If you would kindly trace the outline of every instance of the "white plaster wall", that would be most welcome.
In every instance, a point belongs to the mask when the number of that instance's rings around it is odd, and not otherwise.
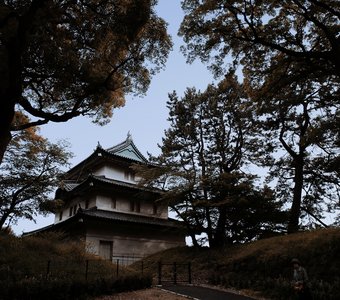
[[[149,239],[133,237],[122,236],[116,235],[102,235],[98,232],[96,233],[92,232],[86,236],[86,243],[88,251],[94,254],[99,255],[99,245],[100,241],[111,241],[113,244],[113,255],[145,256],[161,251],[171,248],[181,246],[185,246],[185,241],[176,241],[172,240],[160,239]]]
[[[97,195],[96,200],[96,205],[98,209],[106,210],[110,211],[125,212],[130,213],[130,199],[126,198],[121,195],[115,196],[113,193],[112,196],[108,195]],[[115,210],[112,206],[112,200],[115,199],[116,201],[116,207]]]
[[[157,208],[157,215],[158,217],[167,219],[168,217],[168,207],[166,205],[160,204],[159,204]]]
[[[79,204],[82,200],[78,197],[69,202],[67,206],[63,208],[62,213],[62,218],[63,219],[59,220],[60,213],[58,211],[55,215],[55,218],[54,223],[57,223],[66,219],[70,217],[69,215],[69,211],[70,207],[76,205],[78,206],[78,202]]]
[[[151,216],[167,219],[168,217],[168,210],[167,206],[161,205],[162,204],[157,204],[157,212],[155,216],[154,211],[154,206],[152,201],[142,201],[141,204],[141,213],[146,215]]]
[[[133,171],[128,168],[123,168],[108,166],[103,166],[93,172],[94,175],[99,176],[105,176],[106,178],[113,179],[125,182],[133,183],[137,183],[136,182],[141,179],[137,177],[136,176],[134,180],[129,180],[125,178],[125,171],[131,172]]]
[[[153,213],[153,204],[151,202],[145,201],[141,201],[140,206],[141,210],[141,214],[150,215],[154,214]]]
[[[125,197],[121,195],[116,196],[114,195],[100,195],[92,196],[88,198],[88,208],[96,206],[97,208],[102,210],[122,212],[134,214],[141,214],[147,216],[157,217],[167,219],[168,217],[168,210],[166,205],[159,204],[157,208],[157,213],[155,216],[153,209],[153,202],[145,200],[141,201],[140,206],[140,212],[131,212],[130,199]],[[63,221],[70,217],[69,214],[69,208],[76,205],[78,207],[80,203],[81,208],[85,209],[86,205],[86,199],[77,197],[68,203],[67,207],[64,208],[62,212],[62,220],[59,220],[59,212],[55,214],[54,224]],[[116,201],[116,208],[114,208],[112,204],[114,197]]]
[[[55,218],[54,223],[59,223],[57,222],[63,221],[69,218],[69,211],[70,207],[75,205],[78,207],[80,203],[80,207],[84,209],[85,209],[86,205],[86,199],[85,199],[78,197],[69,202],[67,206],[63,208],[62,213],[62,218],[63,219],[59,220],[60,213],[59,212],[55,214]],[[94,207],[96,204],[96,198],[92,196],[92,197],[87,198],[88,200],[88,208]]]
[[[127,198],[125,198],[120,195],[116,197],[116,211],[125,212],[130,212],[130,200]]]
[[[132,255],[143,256],[149,255],[156,252],[165,250],[169,248],[180,246],[184,246],[184,243],[180,243],[172,241],[168,241],[156,239],[133,238],[117,236],[114,236],[113,239],[114,240],[113,247],[113,253],[124,254]]]
[[[92,208],[92,207],[96,206],[96,198],[97,197],[93,196],[89,198],[88,208]],[[82,206],[82,208],[86,209],[85,208],[85,201],[83,201]]]
[[[168,210],[166,205],[158,204],[157,210],[157,214],[155,216],[153,208],[153,202],[145,200],[141,201],[140,206],[140,212],[131,212],[131,206],[130,199],[125,197],[121,195],[116,196],[114,195],[97,195],[95,204],[97,208],[102,210],[122,212],[135,214],[139,214],[167,219],[168,217]],[[113,199],[117,200],[116,201],[116,209],[112,205]]]
[[[112,204],[113,200],[111,196],[98,195],[96,198],[96,205],[98,209],[113,211]]]

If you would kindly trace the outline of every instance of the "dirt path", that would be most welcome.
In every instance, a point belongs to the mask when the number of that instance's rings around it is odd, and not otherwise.
[[[121,293],[108,296],[104,296],[94,299],[97,300],[175,300],[196,299],[188,296],[181,296],[166,290],[155,287],[149,289],[130,292]],[[243,295],[234,293],[230,291],[214,289],[209,292],[212,293],[216,293],[220,292],[229,293],[228,299],[232,299],[237,300],[247,299],[268,300],[264,298],[255,296],[255,293],[251,293],[248,290],[248,296],[252,294],[250,299],[244,293]],[[216,295],[211,295],[200,292],[199,295],[191,295],[204,299],[216,299],[211,297],[215,296],[217,300],[218,299],[226,299],[226,294]],[[191,294],[183,290],[177,290],[181,294]],[[209,290],[209,287],[196,287],[196,289],[205,289]]]
[[[184,297],[176,295],[172,293],[161,290],[157,288],[152,288],[150,289],[142,290],[138,291],[123,293],[116,294],[111,296],[105,296],[94,299],[96,300],[184,300],[189,298],[185,297]]]

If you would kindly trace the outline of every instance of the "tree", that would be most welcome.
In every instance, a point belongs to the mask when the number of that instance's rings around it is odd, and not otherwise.
[[[289,228],[290,232],[297,231],[301,209],[301,199],[308,182],[313,183],[314,196],[312,201],[310,197],[311,188],[305,198],[310,206],[322,193],[315,191],[322,186],[326,187],[329,180],[335,185],[336,164],[330,161],[339,161],[338,146],[330,139],[328,135],[339,136],[339,126],[333,126],[339,121],[340,77],[340,39],[339,35],[340,17],[340,2],[331,0],[323,1],[314,0],[302,1],[297,0],[271,1],[217,1],[193,1],[187,0],[182,3],[187,14],[182,23],[180,31],[187,43],[186,51],[189,62],[198,57],[205,62],[212,61],[211,68],[217,77],[223,73],[230,57],[235,67],[241,67],[244,75],[244,88],[254,104],[254,109],[258,114],[258,120],[268,117],[266,121],[267,138],[277,139],[290,158],[278,160],[272,174],[280,175],[282,196],[292,200],[291,216]],[[294,178],[294,189],[288,189],[285,178]],[[311,165],[319,168],[313,171],[315,176],[311,176]],[[328,171],[327,176],[319,176],[326,168]],[[321,164],[322,158],[326,161],[325,165]],[[315,147],[320,150],[316,155]],[[314,147],[313,154],[308,153]],[[270,146],[267,151],[273,151]],[[290,197],[288,191],[292,192]]]
[[[108,0],[104,1],[94,0],[74,1],[32,0],[28,1],[8,0],[0,3],[0,28],[1,32],[0,55],[0,72],[1,76],[0,91],[1,106],[0,111],[0,162],[11,138],[11,132],[51,122],[63,122],[80,115],[93,117],[95,122],[102,124],[108,121],[112,114],[112,109],[124,105],[126,93],[144,93],[149,85],[151,76],[163,66],[172,45],[169,37],[166,32],[166,23],[156,16],[154,10],[156,0]],[[13,119],[16,112],[24,113],[32,120],[26,123],[14,124]]]
[[[0,229],[14,223],[20,218],[25,218],[30,220],[34,220],[34,216],[39,212],[46,213],[55,205],[52,192],[57,185],[59,177],[62,173],[61,168],[67,165],[67,161],[71,154],[65,151],[66,144],[60,142],[56,144],[50,143],[39,135],[34,127],[22,131],[14,136],[9,145],[5,155],[3,163],[0,168]]]
[[[180,29],[180,34],[184,36],[189,62],[198,57],[207,62],[212,56],[213,60],[212,68],[217,74],[223,70],[222,66],[226,63],[226,59],[230,54],[234,59],[234,63],[242,63],[250,74],[244,74],[259,81],[258,74],[273,72],[278,62],[293,60],[299,63],[293,75],[320,77],[318,76],[337,77],[338,83],[340,79],[340,39],[339,35],[340,11],[340,5],[338,1],[332,0],[321,1],[317,0],[249,1],[237,0],[227,1],[213,0],[209,1],[201,0],[197,1],[184,0],[182,6],[186,14]],[[268,75],[267,84],[272,79]]]
[[[186,15],[181,25],[180,32],[187,44],[183,49],[190,62],[199,57],[203,62],[211,62],[210,68],[217,77],[224,73],[228,64],[241,67],[243,72],[244,80],[244,86],[250,98],[254,101],[268,99],[280,93],[282,89],[297,81],[307,79],[321,85],[325,83],[333,86],[329,93],[325,93],[322,102],[328,105],[339,104],[340,94],[340,38],[339,34],[340,18],[340,2],[333,0],[311,0],[303,1],[299,0],[245,1],[241,0],[225,1],[214,0],[208,1],[200,1],[185,0],[182,5]],[[339,134],[339,126],[334,133]]]
[[[308,80],[304,80],[286,87],[280,93],[270,99],[255,104],[253,108],[257,113],[258,118],[256,121],[259,133],[264,139],[263,147],[273,156],[269,161],[266,157],[262,165],[270,167],[269,180],[278,179],[276,189],[280,198],[291,204],[288,233],[299,231],[299,218],[306,212],[318,220],[322,218],[324,211],[330,211],[338,207],[340,183],[336,168],[332,167],[334,161],[337,157],[339,149],[333,134],[335,128],[330,128],[327,119],[333,116],[334,105],[328,106],[322,103],[324,92],[329,93],[333,87],[325,84],[320,86]]]
[[[244,173],[242,167],[246,164],[249,139],[247,131],[249,113],[246,108],[244,95],[242,89],[233,73],[229,73],[223,81],[216,87],[211,85],[202,93],[197,91],[193,88],[187,90],[183,98],[179,99],[175,92],[169,95],[168,107],[170,111],[170,128],[166,131],[161,147],[162,154],[152,160],[161,168],[151,168],[143,172],[143,168],[137,168],[144,179],[141,184],[147,183],[165,190],[161,200],[167,201],[180,218],[185,222],[194,244],[198,244],[195,238],[195,234],[205,232],[211,247],[221,247],[227,244],[243,242],[257,238],[266,230],[277,230],[276,224],[284,221],[279,210],[280,204],[275,202],[269,190],[255,187],[253,175]]]

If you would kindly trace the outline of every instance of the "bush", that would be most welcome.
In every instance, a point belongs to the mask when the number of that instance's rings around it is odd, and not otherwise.
[[[223,249],[216,249],[188,247],[167,250],[148,257],[144,262],[145,268],[157,279],[157,261],[184,263],[191,262],[193,283],[208,284],[241,290],[254,290],[256,294],[265,296],[271,299],[289,300],[295,297],[291,287],[292,273],[291,259],[296,257],[300,259],[306,268],[310,279],[311,290],[315,300],[332,300],[339,299],[340,291],[340,228],[329,228],[309,231],[265,239],[241,245],[231,245]]]
[[[110,262],[99,259],[86,253],[84,244],[66,240],[64,236],[60,234],[50,234],[42,236],[35,236],[23,238],[19,238],[11,235],[0,234],[0,297],[2,300],[29,299],[47,299],[51,300],[58,299],[86,299],[90,296],[96,296],[116,292],[147,288],[151,286],[151,277],[145,276],[141,277],[136,275],[137,273],[126,268],[120,270],[121,278],[115,278],[116,272],[116,266]]]
[[[340,291],[340,229],[323,229],[286,236],[263,240],[229,249],[229,257],[223,262],[219,263],[215,270],[214,275],[209,278],[210,283],[216,285],[221,285],[228,288],[245,289],[250,289],[259,291],[265,296],[271,299],[285,300],[294,299],[294,293],[291,287],[292,269],[290,262],[293,257],[297,257],[302,261],[308,272],[310,279],[311,290],[314,300],[332,300],[339,299]]]
[[[116,279],[101,279],[90,281],[83,280],[71,281],[64,279],[42,280],[33,278],[21,280],[17,282],[10,282],[0,281],[1,300],[38,299],[60,300],[61,299],[86,299],[90,297],[132,290],[149,288],[151,285],[151,277],[126,276],[128,277]]]

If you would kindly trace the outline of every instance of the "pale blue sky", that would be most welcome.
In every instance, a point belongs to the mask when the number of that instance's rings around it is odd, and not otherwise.
[[[167,119],[168,113],[166,106],[169,93],[175,90],[180,97],[188,86],[203,90],[213,81],[213,77],[206,67],[198,61],[191,65],[186,64],[185,58],[180,52],[181,38],[176,35],[183,17],[183,13],[180,6],[180,0],[160,0],[157,9],[158,15],[168,22],[168,31],[172,37],[174,45],[164,70],[157,74],[153,79],[146,96],[138,97],[128,96],[126,105],[122,108],[115,110],[112,121],[103,127],[93,124],[90,119],[82,117],[60,124],[53,123],[42,126],[41,134],[54,142],[65,138],[71,145],[71,150],[74,154],[74,158],[70,161],[72,166],[78,163],[91,154],[99,141],[103,148],[108,148],[119,143],[125,139],[129,130],[132,135],[134,142],[141,152],[146,156],[148,151],[154,155],[160,153],[157,144],[161,143],[164,132],[168,127]],[[16,234],[37,229],[53,223],[55,215],[49,215],[46,219],[40,216],[36,217],[36,223],[21,219],[13,229]]]

